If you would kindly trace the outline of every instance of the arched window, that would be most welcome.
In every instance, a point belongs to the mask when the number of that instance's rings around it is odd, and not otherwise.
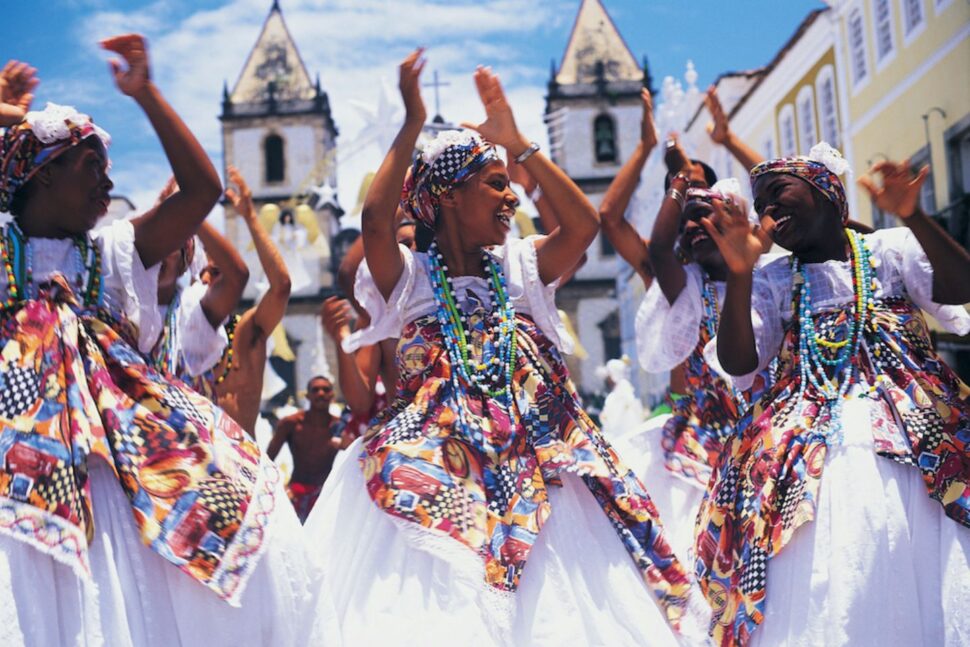
[[[809,150],[818,142],[815,113],[814,94],[811,86],[806,85],[800,89],[796,102],[797,104],[797,120],[799,128],[800,148],[802,154],[808,154]]]
[[[594,135],[595,157],[597,162],[607,162],[612,163],[617,161],[617,155],[615,133],[615,125],[612,117],[606,114],[601,114],[594,119]]]
[[[284,181],[285,171],[284,141],[282,137],[276,134],[269,134],[264,141],[264,157],[265,179],[266,183],[276,183]]]
[[[831,65],[827,65],[820,70],[815,82],[816,97],[819,120],[820,141],[825,141],[835,148],[841,148],[840,129],[834,79],[834,71]]]
[[[797,154],[797,137],[795,129],[795,117],[794,110],[791,104],[787,104],[781,108],[779,115],[779,131],[780,153],[782,157],[789,157]]]

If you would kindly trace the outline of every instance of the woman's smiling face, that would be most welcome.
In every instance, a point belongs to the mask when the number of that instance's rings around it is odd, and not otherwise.
[[[822,196],[806,181],[796,176],[782,173],[767,173],[757,178],[753,184],[754,206],[762,225],[776,244],[795,253],[808,251],[819,245],[826,237],[837,236],[841,228],[841,219],[835,206],[827,199]]]

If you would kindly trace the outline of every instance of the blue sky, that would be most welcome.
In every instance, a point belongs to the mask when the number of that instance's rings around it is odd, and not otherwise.
[[[0,27],[0,59],[17,58],[35,64],[42,80],[35,106],[48,100],[77,105],[113,134],[112,160],[116,192],[131,197],[139,208],[146,207],[168,174],[164,157],[142,113],[115,89],[96,40],[119,32],[138,31],[149,37],[155,80],[218,163],[222,160],[218,117],[223,80],[234,82],[273,2],[264,0],[48,0],[42,3],[5,2]],[[442,92],[442,113],[452,121],[475,120],[482,116],[469,76],[477,63],[492,65],[503,78],[522,130],[535,139],[544,140],[541,118],[551,59],[560,60],[580,0],[481,0],[474,2],[431,0],[279,0],[285,18],[311,74],[318,73],[331,101],[343,144],[356,140],[366,122],[352,103],[376,104],[382,77],[392,94],[396,85],[396,63],[418,43],[428,48],[429,70],[438,69],[451,86]],[[648,56],[657,88],[665,75],[682,77],[687,59],[694,60],[702,89],[721,72],[759,67],[769,61],[809,11],[825,5],[819,0],[680,0],[603,0],[635,56]],[[382,152],[373,144],[341,163],[338,175],[341,202],[352,208],[362,174],[378,166]],[[431,93],[424,97],[433,110]]]

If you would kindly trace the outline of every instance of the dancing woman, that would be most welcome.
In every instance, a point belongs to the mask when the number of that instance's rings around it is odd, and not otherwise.
[[[357,297],[371,315],[371,327],[352,336],[348,346],[398,336],[399,387],[391,404],[351,450],[360,456],[359,465],[347,460],[331,477],[306,525],[326,564],[327,586],[337,600],[345,641],[366,645],[393,631],[414,645],[451,641],[466,644],[670,644],[675,640],[665,622],[682,624],[692,588],[666,542],[654,508],[639,481],[620,461],[582,409],[560,353],[566,335],[552,302],[558,278],[574,266],[597,232],[596,212],[576,186],[519,133],[497,76],[480,67],[474,78],[488,118],[480,125],[439,135],[415,161],[404,195],[405,206],[419,224],[418,253],[396,244],[392,205],[425,117],[419,84],[420,50],[401,65],[401,88],[407,111],[407,120],[373,183],[362,214],[366,263],[358,273]],[[507,237],[517,200],[493,144],[503,147],[535,177],[558,216],[560,227],[548,235],[513,241]]]
[[[0,299],[0,584],[0,643],[7,645],[147,645],[268,643],[294,645],[304,639],[306,612],[314,604],[298,523],[285,499],[279,474],[230,418],[178,380],[155,370],[144,354],[152,349],[162,325],[156,302],[159,261],[184,245],[221,194],[219,178],[199,144],[150,80],[146,44],[139,35],[111,37],[101,44],[127,62],[111,61],[118,87],[144,110],[161,141],[181,190],[139,218],[90,232],[109,205],[108,134],[72,108],[51,104],[10,127],[0,138],[0,211],[10,211],[14,220],[0,229]]]
[[[965,611],[970,603],[970,458],[970,390],[934,351],[921,309],[930,313],[948,330],[965,335],[970,329],[970,316],[959,304],[970,301],[970,256],[916,206],[927,168],[914,178],[906,164],[882,163],[875,170],[884,176],[880,188],[866,177],[863,183],[881,210],[897,214],[905,226],[864,235],[845,227],[849,214],[844,188],[838,176],[849,166],[835,150],[821,143],[806,157],[779,159],[760,164],[751,171],[756,208],[765,229],[754,231],[735,205],[715,202],[716,216],[704,225],[719,247],[728,268],[726,295],[715,349],[722,366],[742,386],[778,354],[777,381],[741,420],[715,471],[698,522],[696,573],[714,609],[713,633],[717,644],[812,645],[965,644],[970,628]],[[766,236],[792,253],[752,272]]]

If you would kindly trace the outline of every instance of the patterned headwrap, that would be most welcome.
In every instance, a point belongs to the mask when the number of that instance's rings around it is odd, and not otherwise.
[[[110,135],[92,122],[90,116],[80,113],[72,107],[49,103],[44,110],[28,112],[23,121],[5,130],[0,137],[0,212],[8,211],[13,197],[17,190],[27,183],[39,169],[66,151],[91,136],[98,136],[106,148],[110,145]]]
[[[846,172],[850,166],[839,152],[823,141],[811,148],[808,156],[776,159],[763,162],[751,169],[750,174],[752,185],[758,177],[770,173],[788,174],[804,179],[837,207],[843,222],[847,221],[849,217],[847,200],[844,187],[838,176]]]
[[[412,166],[410,176],[405,182],[402,194],[401,207],[415,220],[433,230],[440,210],[440,198],[446,191],[460,185],[489,163],[500,159],[494,147],[482,139],[476,131],[465,129],[442,132],[428,144]]]

